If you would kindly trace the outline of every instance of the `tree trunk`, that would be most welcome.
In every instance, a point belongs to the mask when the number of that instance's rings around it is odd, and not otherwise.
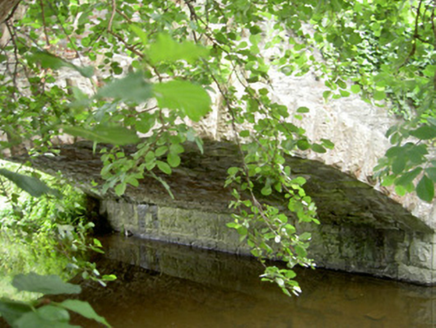
[[[22,0],[0,0],[0,23],[3,23],[9,16],[14,7]]]

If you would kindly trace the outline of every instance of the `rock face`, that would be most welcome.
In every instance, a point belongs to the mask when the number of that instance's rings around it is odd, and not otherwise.
[[[316,202],[321,226],[295,223],[299,231],[310,231],[313,237],[308,255],[315,259],[318,266],[354,272],[368,273],[380,276],[426,284],[436,284],[436,239],[433,228],[384,194],[331,166],[312,160],[294,157],[286,159],[295,174],[304,176],[308,181],[305,187],[307,192]],[[246,244],[240,242],[237,233],[227,228],[225,224],[231,220],[227,202],[231,201],[230,190],[223,188],[227,168],[239,162],[238,152],[234,144],[223,142],[206,142],[204,155],[200,154],[195,145],[186,144],[186,152],[182,157],[182,164],[170,177],[163,176],[170,186],[175,198],[171,198],[162,185],[154,179],[142,179],[138,188],[129,188],[121,200],[112,195],[101,196],[101,211],[115,230],[128,230],[137,236],[235,253],[249,254]],[[90,184],[92,180],[98,181],[102,162],[93,155],[91,143],[82,142],[74,145],[62,145],[60,156],[52,157],[40,156],[33,163],[42,170],[54,172],[61,171],[92,194]],[[281,206],[280,199],[269,199]]]

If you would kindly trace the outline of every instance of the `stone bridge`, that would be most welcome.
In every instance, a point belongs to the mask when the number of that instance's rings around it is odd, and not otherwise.
[[[317,204],[320,225],[295,224],[300,231],[311,231],[312,238],[309,254],[320,267],[374,275],[429,285],[436,284],[436,221],[433,204],[424,203],[412,195],[401,198],[387,189],[383,190],[372,178],[372,168],[389,147],[389,142],[384,136],[386,130],[397,121],[386,114],[386,110],[371,106],[356,98],[346,98],[325,103],[321,95],[325,88],[323,83],[310,74],[302,77],[291,78],[274,71],[272,75],[274,97],[293,111],[302,105],[311,109],[300,124],[306,129],[308,137],[314,141],[326,137],[335,143],[335,149],[324,154],[303,153],[287,159],[294,173],[305,177],[308,181],[304,188]],[[205,154],[200,154],[195,146],[188,144],[182,158],[182,165],[174,171],[171,177],[165,177],[176,199],[171,198],[164,188],[153,179],[142,179],[138,188],[128,188],[122,199],[111,195],[102,196],[91,188],[91,180],[101,181],[99,174],[102,165],[99,158],[93,155],[91,143],[81,142],[71,145],[63,145],[59,156],[40,156],[34,160],[35,165],[44,171],[53,172],[61,171],[89,194],[99,200],[100,212],[105,215],[112,228],[119,231],[129,230],[134,234],[142,237],[243,254],[249,254],[247,246],[240,242],[237,233],[227,228],[225,224],[231,220],[228,205],[231,198],[229,189],[223,189],[227,168],[238,164],[239,160],[236,148],[231,142],[219,141],[227,139],[229,131],[222,127],[226,124],[218,119],[221,115],[215,110],[198,128],[203,134],[216,140],[205,143]]]

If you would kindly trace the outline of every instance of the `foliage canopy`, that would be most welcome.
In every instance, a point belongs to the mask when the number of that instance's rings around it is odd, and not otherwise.
[[[303,189],[305,179],[291,176],[292,168],[284,165],[286,155],[292,155],[296,149],[325,152],[334,145],[327,139],[315,144],[306,137],[303,129],[290,122],[292,116],[301,119],[308,108],[299,108],[295,113],[270,98],[269,69],[273,66],[288,75],[315,72],[330,89],[322,94],[326,100],[357,94],[379,106],[390,103],[393,111],[405,118],[404,124],[390,128],[388,135],[393,145],[376,169],[386,185],[394,184],[399,195],[416,190],[420,199],[432,201],[436,179],[436,163],[428,158],[430,145],[436,136],[436,121],[434,111],[436,71],[435,54],[436,35],[434,2],[429,0],[336,0],[270,1],[228,0],[98,1],[94,0],[50,1],[25,1],[25,16],[14,21],[13,15],[6,23],[5,33],[10,33],[0,53],[2,72],[0,76],[1,126],[9,140],[0,143],[2,148],[17,152],[24,141],[33,140],[28,150],[31,156],[54,151],[52,146],[56,137],[64,133],[102,143],[115,145],[101,153],[104,167],[101,173],[106,182],[102,192],[112,188],[121,196],[128,185],[137,186],[144,175],[155,176],[156,169],[168,175],[180,165],[185,141],[194,141],[202,151],[202,140],[193,127],[211,111],[212,99],[219,99],[218,109],[228,116],[227,124],[233,132],[231,139],[240,146],[242,166],[229,168],[227,182],[233,189],[235,215],[230,227],[236,229],[259,259],[280,258],[288,263],[289,270],[267,267],[263,279],[277,283],[287,294],[300,292],[291,269],[296,265],[313,266],[306,252],[311,234],[297,234],[293,220],[318,223],[315,205]],[[287,201],[289,214],[258,200],[255,188],[264,196],[279,192]],[[86,90],[60,79],[66,71],[75,72],[89,86]],[[124,154],[122,145],[137,143],[137,150],[131,157]],[[274,49],[274,55],[268,56],[267,49]],[[139,139],[138,133],[146,135],[147,139]]]

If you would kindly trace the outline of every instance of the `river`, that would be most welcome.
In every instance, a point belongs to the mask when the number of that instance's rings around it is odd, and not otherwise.
[[[366,276],[326,270],[299,269],[297,278],[304,292],[298,297],[287,298],[275,285],[261,281],[258,277],[263,270],[257,261],[250,258],[178,245],[112,235],[102,239],[107,254],[98,263],[99,269],[105,273],[115,273],[119,280],[109,283],[107,288],[101,288],[90,282],[83,283],[83,292],[79,298],[89,301],[99,314],[105,316],[114,327],[122,328],[157,327],[238,327],[311,328],[316,327],[337,328],[346,327],[371,328],[375,327],[418,328],[436,327],[436,288],[420,286]],[[80,321],[82,327],[97,327],[92,321]]]

